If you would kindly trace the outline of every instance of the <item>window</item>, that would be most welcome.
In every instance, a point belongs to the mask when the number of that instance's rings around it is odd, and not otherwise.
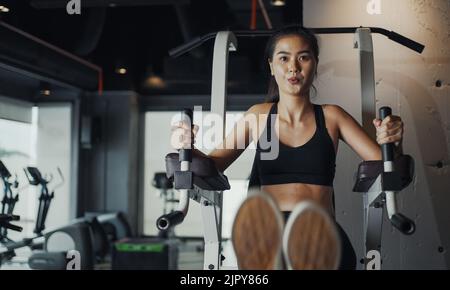
[[[48,185],[49,193],[56,185],[61,184],[56,190],[49,209],[44,229],[50,229],[65,225],[69,222],[71,209],[70,198],[70,184],[72,125],[72,108],[70,103],[60,104],[41,104],[39,108],[33,107],[27,103],[22,103],[2,98],[0,102],[0,130],[1,134],[0,143],[0,158],[11,174],[10,182],[17,179],[19,186],[13,189],[14,197],[18,191],[19,197],[14,209],[13,214],[21,216],[19,221],[13,223],[23,227],[23,232],[8,231],[8,238],[15,240],[34,236],[34,232],[38,208],[39,198],[41,191],[41,186],[30,186],[23,169],[29,166],[37,167],[45,179],[52,179]],[[58,171],[58,167],[64,178],[63,183]],[[3,199],[3,185],[0,199]]]
[[[35,143],[32,132],[33,131],[32,124],[15,121],[0,119],[0,130],[2,137],[0,140],[0,159],[7,168],[11,175],[10,181],[17,180],[19,185],[18,189],[13,188],[13,193],[15,197],[19,189],[19,199],[15,206],[13,213],[21,216],[20,222],[14,222],[23,227],[23,233],[8,230],[8,237],[14,240],[23,237],[31,235],[33,230],[35,217],[34,214],[34,199],[30,198],[33,194],[28,186],[28,181],[25,176],[23,169],[35,160],[34,152],[32,144]],[[3,188],[1,198],[3,201]]]

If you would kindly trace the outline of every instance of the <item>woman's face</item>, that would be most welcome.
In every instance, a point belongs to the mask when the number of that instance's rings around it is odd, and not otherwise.
[[[298,96],[308,94],[314,78],[317,64],[308,42],[301,37],[296,35],[286,36],[279,39],[275,47],[271,62],[269,59],[270,70],[276,81],[280,92],[280,96],[283,94]]]

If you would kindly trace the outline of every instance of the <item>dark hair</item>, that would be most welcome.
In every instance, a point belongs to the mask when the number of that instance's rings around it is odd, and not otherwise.
[[[291,25],[282,28],[274,32],[269,39],[267,44],[265,53],[268,60],[272,61],[273,54],[276,46],[279,40],[284,37],[289,36],[297,36],[301,37],[306,40],[309,44],[317,64],[319,60],[319,50],[318,41],[315,35],[308,29],[304,27],[296,25]],[[279,89],[274,76],[271,76],[268,91],[267,102],[279,102]],[[317,91],[313,84],[314,91]],[[315,73],[317,76],[317,71]]]

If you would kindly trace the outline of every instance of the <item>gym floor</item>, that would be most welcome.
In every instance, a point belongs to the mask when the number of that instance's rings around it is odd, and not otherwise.
[[[187,240],[180,242],[178,250],[179,250],[178,257],[178,270],[203,270],[203,248],[204,243],[198,239],[194,239],[192,240]],[[31,253],[30,248],[22,248],[16,251],[16,257],[2,265],[2,270],[29,270],[28,261],[28,257]],[[233,250],[232,250],[230,241],[224,241],[222,245],[224,250],[222,254],[226,257],[223,263],[223,268],[230,269],[235,268],[236,262]],[[111,269],[111,263],[102,263],[95,266],[97,270],[107,270]]]

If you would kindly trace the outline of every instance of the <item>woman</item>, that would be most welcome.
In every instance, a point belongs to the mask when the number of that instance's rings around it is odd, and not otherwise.
[[[288,253],[289,248],[317,253],[311,259],[322,259],[322,265],[326,259],[318,254],[322,249],[334,250],[335,258],[339,260],[339,269],[354,269],[356,265],[356,257],[347,236],[340,226],[329,221],[334,218],[333,197],[333,184],[336,154],[339,140],[343,140],[364,160],[381,160],[380,144],[396,142],[396,153],[401,153],[401,143],[403,132],[403,124],[399,116],[390,116],[383,120],[373,120],[377,131],[377,143],[369,138],[358,123],[338,105],[316,105],[311,102],[310,95],[319,60],[319,50],[316,37],[305,28],[290,26],[275,32],[269,40],[266,51],[272,79],[269,93],[273,98],[267,102],[252,106],[225,139],[223,144],[208,155],[222,172],[240,156],[244,149],[237,144],[248,146],[252,141],[257,142],[257,147],[251,185],[259,185],[263,194],[251,194],[238,211],[233,229],[233,241],[240,268],[275,268],[280,255],[283,220],[279,210],[283,212],[287,224],[285,234],[285,259],[294,259],[300,257],[302,253]],[[193,133],[186,124],[180,123],[173,127],[183,138],[174,147],[188,146],[198,130],[198,126],[194,126]],[[305,201],[312,202],[311,210],[307,223],[303,224],[297,222],[301,212],[297,207]],[[262,141],[268,141],[277,146],[275,158],[263,158],[264,153],[268,153],[275,146],[264,147]],[[294,236],[300,231],[305,231],[317,238],[316,242],[303,242],[304,236]],[[304,257],[298,268],[313,268],[315,265],[305,265]],[[293,261],[284,261],[289,268],[296,268]],[[195,154],[205,155],[198,150],[194,150]],[[320,244],[321,250],[314,246]],[[296,215],[289,215],[294,211]]]

